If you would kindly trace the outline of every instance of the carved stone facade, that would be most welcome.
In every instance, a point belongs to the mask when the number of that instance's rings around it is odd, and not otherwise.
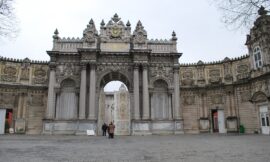
[[[87,129],[92,129],[97,133],[104,121],[108,122],[113,119],[106,116],[106,105],[113,103],[103,92],[104,85],[114,80],[122,81],[129,91],[121,92],[115,97],[127,102],[119,102],[119,109],[115,110],[117,130],[119,134],[139,135],[144,134],[175,134],[184,133],[217,132],[223,133],[239,131],[240,125],[245,127],[247,133],[253,133],[260,132],[265,134],[266,129],[262,126],[260,113],[265,111],[267,106],[269,121],[270,75],[270,35],[269,31],[270,17],[260,8],[260,14],[247,38],[246,44],[249,50],[248,55],[233,59],[226,58],[221,61],[206,63],[199,61],[195,64],[178,64],[181,53],[177,52],[176,44],[177,40],[174,31],[170,40],[149,40],[145,29],[140,21],[137,24],[135,30],[131,33],[131,25],[129,21],[125,24],[116,13],[107,24],[102,20],[99,33],[95,27],[95,23],[91,19],[83,33],[82,38],[61,38],[57,29],[54,33],[52,50],[47,52],[50,57],[50,62],[38,62],[27,59],[19,60],[0,57],[0,108],[5,109],[13,114],[11,127],[15,129],[15,133],[40,134],[85,134]]]

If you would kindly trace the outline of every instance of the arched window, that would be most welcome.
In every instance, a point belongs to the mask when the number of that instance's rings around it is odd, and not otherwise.
[[[261,50],[259,46],[256,46],[253,50],[254,59],[255,67],[256,68],[261,68],[262,66],[262,55],[261,57],[262,53],[261,55]]]

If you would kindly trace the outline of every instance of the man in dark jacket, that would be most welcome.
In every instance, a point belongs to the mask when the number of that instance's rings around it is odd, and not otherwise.
[[[108,127],[106,123],[105,122],[102,126],[103,136],[106,136],[106,132]]]

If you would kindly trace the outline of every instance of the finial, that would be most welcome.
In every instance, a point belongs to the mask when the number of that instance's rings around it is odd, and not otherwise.
[[[119,21],[121,18],[119,18],[117,14],[116,12],[112,19],[115,23]]]
[[[142,24],[140,20],[139,20],[137,24],[137,26],[142,26]]]
[[[262,16],[262,15],[266,15],[268,11],[267,12],[263,6],[262,5],[258,11],[258,14]]]
[[[101,24],[99,24],[103,27],[105,24],[104,20],[102,18]]]
[[[175,31],[173,31],[172,34],[173,37],[177,36],[176,35]]]
[[[174,30],[172,33],[172,40],[175,41],[177,40],[176,34]]]
[[[56,30],[54,32],[53,39],[58,39],[59,38],[58,34],[59,34],[57,27]]]
[[[90,24],[94,24],[94,22],[92,18],[91,19],[89,23]]]
[[[56,30],[54,32],[55,35],[58,35],[59,33],[57,27]]]
[[[126,26],[130,27],[131,25],[129,21],[129,19],[126,25]]]

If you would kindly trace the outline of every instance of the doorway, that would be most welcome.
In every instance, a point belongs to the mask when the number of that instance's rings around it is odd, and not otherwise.
[[[221,110],[215,109],[211,111],[212,113],[211,112],[212,116],[211,114],[212,118],[212,124],[213,132],[216,133],[226,133],[225,124],[224,114],[224,110]]]
[[[13,121],[12,117],[13,111],[12,109],[0,109],[0,134],[10,133],[9,132],[9,128],[12,128],[12,123],[13,125],[12,121]]]
[[[262,134],[264,134],[269,135],[270,131],[269,122],[269,117],[268,108],[265,104],[265,106],[260,106],[260,116],[261,130]]]
[[[115,125],[115,135],[130,135],[131,131],[130,130],[131,125],[130,100],[130,93],[128,90],[128,85],[116,78],[116,79],[112,81],[108,81],[108,83],[102,84],[101,85],[99,97],[99,101],[98,122],[98,135],[102,134],[101,129],[100,129],[103,124],[104,123],[108,124],[112,121]]]

